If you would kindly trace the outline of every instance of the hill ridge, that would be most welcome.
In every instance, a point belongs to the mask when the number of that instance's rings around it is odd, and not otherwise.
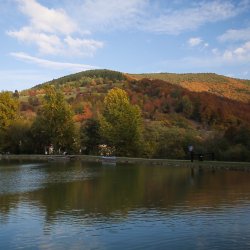
[[[105,69],[99,69],[95,70],[89,70],[80,72],[73,74],[67,75],[35,86],[31,89],[36,89],[43,88],[44,85],[49,84],[53,84],[61,88],[64,85],[71,85],[75,87],[82,87],[87,86],[91,81],[95,81],[99,84],[107,84],[111,81],[114,82],[121,83],[125,81],[137,81],[146,78],[153,80],[162,80],[171,84],[181,86],[184,88],[194,92],[207,92],[219,96],[225,97],[229,99],[240,101],[247,103],[250,103],[250,80],[239,79],[213,73],[163,73],[165,72],[157,73],[149,73],[135,74],[125,73],[117,71]]]

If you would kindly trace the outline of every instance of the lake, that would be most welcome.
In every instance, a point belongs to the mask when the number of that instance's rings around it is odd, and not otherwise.
[[[46,163],[6,163],[0,162],[0,249],[137,249],[250,249],[250,172],[235,171],[190,169],[186,167],[168,167],[160,166],[132,165],[103,166],[98,163],[68,162]]]

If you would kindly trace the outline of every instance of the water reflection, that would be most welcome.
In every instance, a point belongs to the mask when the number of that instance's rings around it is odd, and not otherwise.
[[[20,202],[25,201],[38,204],[42,208],[46,210],[48,220],[52,219],[57,216],[62,212],[80,215],[97,216],[111,216],[116,213],[126,216],[130,210],[141,208],[146,209],[156,209],[170,211],[179,207],[187,209],[203,208],[213,208],[233,205],[242,201],[249,201],[250,193],[249,174],[240,172],[228,171],[220,171],[214,172],[206,170],[202,171],[185,168],[138,166],[127,166],[123,165],[116,167],[103,167],[97,164],[72,163],[63,164],[35,165],[34,164],[14,166],[6,166],[0,168],[1,173],[0,180],[0,208],[1,214],[6,214]]]
[[[166,246],[178,247],[180,237],[191,248],[202,249],[204,244],[205,248],[214,247],[219,244],[217,236],[221,233],[223,240],[227,239],[226,248],[230,239],[239,240],[244,240],[244,247],[248,246],[249,238],[244,239],[245,233],[249,231],[249,225],[250,218],[244,216],[249,212],[250,204],[250,192],[249,173],[230,171],[217,171],[193,169],[178,167],[142,166],[138,165],[119,165],[115,167],[104,167],[98,164],[71,162],[69,163],[32,164],[6,164],[0,167],[0,234],[0,240],[5,239],[0,246],[10,250],[11,235],[15,232],[15,244],[12,248],[18,248],[20,243],[25,249],[34,246],[39,249],[47,248],[68,249],[84,244],[86,249],[99,248],[105,248],[114,241],[116,242],[113,249],[117,249],[118,244],[131,248],[129,236],[136,237],[136,246],[140,244],[160,248]],[[235,219],[237,223],[228,233],[224,231]],[[213,245],[208,244],[211,236]],[[41,246],[37,247],[37,238]],[[191,239],[195,238],[195,244]],[[7,225],[8,230],[3,227]],[[152,232],[153,228],[158,230]],[[52,235],[57,236],[52,239]]]

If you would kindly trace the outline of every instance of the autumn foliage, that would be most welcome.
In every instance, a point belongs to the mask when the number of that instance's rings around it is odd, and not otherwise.
[[[80,147],[81,152],[97,154],[98,143],[109,143],[116,147],[123,144],[123,150],[117,151],[119,155],[136,155],[145,157],[170,158],[188,158],[187,148],[190,143],[195,146],[196,152],[202,152],[216,150],[218,160],[250,160],[250,145],[245,141],[250,141],[250,81],[236,79],[209,73],[203,74],[171,74],[167,73],[134,75],[106,70],[92,70],[63,77],[21,92],[17,94],[13,92],[13,97],[19,108],[15,115],[31,125],[44,110],[44,99],[47,87],[52,86],[62,97],[72,116],[72,120],[78,131],[73,139],[76,147]],[[111,109],[118,114],[119,119],[115,116],[108,116],[107,107],[107,100],[114,89],[121,91],[126,98],[126,112],[121,111],[116,107],[119,103],[119,97],[109,102],[114,104]],[[127,133],[134,123],[131,119],[133,107],[137,107],[138,113],[142,119],[140,123],[140,139],[131,150],[135,136],[131,136]],[[39,137],[41,133],[34,134],[35,130],[27,132],[28,141]],[[33,152],[34,146],[28,148],[22,148],[22,152]],[[2,113],[4,114],[6,104],[3,97],[2,104]],[[130,143],[124,144],[128,137],[132,137]],[[8,146],[8,150],[13,151],[16,146]],[[44,123],[45,129],[48,124],[48,118]],[[21,123],[16,123],[14,132]],[[116,119],[120,121],[115,126]],[[136,149],[141,149],[135,154]]]

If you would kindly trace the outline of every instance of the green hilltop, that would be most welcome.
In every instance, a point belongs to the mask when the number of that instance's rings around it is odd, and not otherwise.
[[[88,83],[89,80],[94,79],[104,79],[120,81],[125,80],[126,78],[124,74],[120,72],[104,69],[100,69],[98,70],[89,70],[61,77],[57,79],[53,79],[53,80],[35,86],[34,89],[39,88],[43,88],[44,85],[52,84],[56,86],[59,86],[65,84],[69,84],[80,85],[84,86],[85,83]]]

